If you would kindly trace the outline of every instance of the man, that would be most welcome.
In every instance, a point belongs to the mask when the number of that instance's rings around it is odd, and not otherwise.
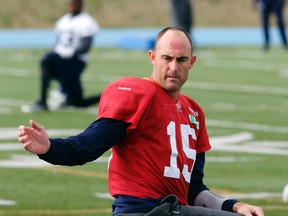
[[[285,0],[254,0],[255,5],[260,7],[258,7],[261,12],[261,19],[264,36],[264,49],[267,50],[270,48],[270,42],[269,25],[269,21],[270,15],[274,13],[277,19],[277,24],[280,34],[282,41],[283,46],[286,50],[288,48],[287,39],[285,28],[284,14]]]
[[[205,125],[204,112],[195,101],[180,93],[181,88],[188,78],[188,74],[196,60],[196,56],[192,52],[192,43],[188,33],[184,30],[176,27],[168,27],[159,32],[156,41],[154,50],[149,50],[149,56],[153,69],[151,77],[145,79],[129,77],[116,81],[109,85],[103,93],[100,101],[98,117],[85,131],[78,135],[64,139],[49,139],[44,127],[31,120],[30,123],[31,127],[19,126],[19,140],[27,151],[38,155],[42,159],[53,164],[66,165],[81,165],[98,158],[108,149],[112,148],[112,153],[109,165],[108,173],[109,191],[115,199],[113,206],[113,215],[121,216],[184,215],[228,215],[263,216],[264,214],[261,208],[229,199],[213,193],[203,184],[205,156],[205,152],[211,149]]]
[[[46,54],[41,61],[41,90],[40,97],[34,105],[30,106],[25,105],[21,111],[30,112],[48,110],[47,97],[50,83],[53,78],[60,82],[60,92],[63,97],[60,105],[70,105],[78,107],[86,107],[100,101],[100,95],[86,99],[83,98],[83,90],[80,79],[83,71],[85,68],[87,63],[88,53],[92,45],[94,35],[99,31],[99,24],[86,12],[82,11],[83,5],[82,0],[67,0],[69,13],[60,18],[55,25],[55,33],[57,37],[57,42],[53,51]]]

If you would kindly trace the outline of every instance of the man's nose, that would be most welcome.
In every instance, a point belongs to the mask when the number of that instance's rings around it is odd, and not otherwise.
[[[173,60],[171,61],[169,66],[171,71],[177,71],[178,69],[178,64],[176,60]]]

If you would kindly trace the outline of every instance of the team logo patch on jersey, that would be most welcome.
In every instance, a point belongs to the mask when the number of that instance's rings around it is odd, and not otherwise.
[[[194,116],[198,116],[199,115],[197,111],[195,111],[189,107],[188,107],[191,112],[192,112]]]
[[[197,129],[199,130],[200,126],[199,125],[199,121],[197,121],[194,115],[190,114],[188,115],[189,117],[189,119],[192,124],[195,124]]]

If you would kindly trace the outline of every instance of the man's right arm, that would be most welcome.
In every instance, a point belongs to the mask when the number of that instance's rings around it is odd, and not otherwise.
[[[101,155],[123,139],[126,133],[126,128],[130,125],[123,121],[112,119],[102,118],[95,121],[84,131],[78,135],[69,137],[64,139],[58,138],[54,139],[50,139],[51,145],[49,150],[46,154],[38,155],[38,157],[52,164],[59,165],[65,165],[69,166],[82,165],[86,163],[94,160],[100,157]]]

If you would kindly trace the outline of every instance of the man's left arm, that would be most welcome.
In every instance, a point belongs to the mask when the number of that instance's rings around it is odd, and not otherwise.
[[[76,57],[79,55],[87,53],[90,49],[92,45],[93,40],[93,36],[88,36],[80,39],[78,47],[76,48],[72,46],[57,46],[54,48],[55,52],[59,54],[62,58],[66,59],[70,59],[71,58]]]
[[[76,48],[75,53],[75,55],[83,54],[88,52],[90,49],[92,45],[93,39],[93,37],[91,36],[86,36],[88,37],[81,38],[79,44],[80,45]]]
[[[197,153],[195,164],[191,175],[191,179],[189,188],[188,193],[188,201],[189,205],[196,206],[200,206],[215,209],[226,211],[235,212],[247,216],[264,216],[263,210],[259,207],[240,202],[234,199],[230,199],[222,196],[218,194],[211,192],[203,183],[204,171],[205,157],[205,153]]]
[[[191,179],[188,194],[188,201],[189,205],[192,205],[199,206],[228,211],[233,211],[233,206],[237,201],[237,200],[226,198],[210,191],[208,187],[203,183],[204,173],[205,157],[205,153],[203,152],[204,153],[199,153],[197,154],[195,164],[191,175]],[[213,202],[210,201],[212,198]]]

